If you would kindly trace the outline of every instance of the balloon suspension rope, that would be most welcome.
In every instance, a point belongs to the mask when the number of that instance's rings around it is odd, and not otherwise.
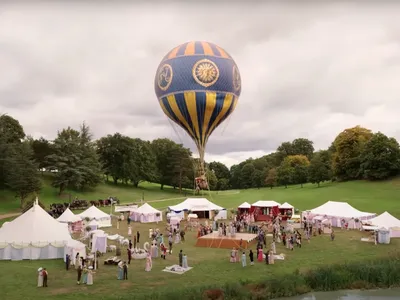
[[[223,136],[225,131],[228,126],[230,122],[231,118],[232,115],[230,115],[229,114],[228,119],[221,133],[221,136]]]

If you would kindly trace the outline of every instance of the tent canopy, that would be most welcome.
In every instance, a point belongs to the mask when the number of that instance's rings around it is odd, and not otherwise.
[[[92,220],[93,219],[99,220],[102,219],[109,219],[110,217],[110,215],[102,211],[95,206],[93,205],[87,209],[83,212],[78,215],[83,219],[87,218],[87,217]]]
[[[64,243],[70,240],[71,238],[68,228],[65,224],[60,223],[52,217],[42,208],[38,204],[34,204],[33,207],[6,225],[0,228],[0,243],[34,244]]]
[[[281,204],[275,201],[269,200],[260,200],[252,204],[253,207],[273,207],[280,206]]]
[[[142,214],[153,214],[160,213],[162,212],[158,210],[153,207],[147,203],[144,204],[138,208],[134,210],[134,212]]]
[[[281,209],[292,209],[295,207],[291,205],[287,202],[284,203],[278,207]]]
[[[369,220],[369,224],[370,222],[373,226],[382,227],[383,227],[387,229],[400,227],[400,220],[396,218],[389,213],[385,211],[385,212],[378,216],[374,218]]]
[[[247,202],[245,202],[238,206],[239,209],[250,209],[251,207],[251,205]]]
[[[359,218],[370,217],[376,215],[373,213],[363,212],[356,209],[346,202],[329,201],[324,204],[318,207],[311,210],[309,212],[315,215],[323,215],[335,217],[350,218]]]
[[[81,220],[81,218],[73,213],[68,207],[63,213],[63,214],[56,219],[58,222],[65,223],[71,223],[80,222]]]
[[[208,199],[204,198],[188,198],[181,203],[173,206],[171,206],[167,207],[172,211],[176,212],[187,211],[189,210],[193,212],[199,211],[201,211],[224,210],[226,210],[225,209],[209,201]]]

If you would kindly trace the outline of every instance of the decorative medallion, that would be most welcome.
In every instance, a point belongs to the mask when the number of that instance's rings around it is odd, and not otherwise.
[[[239,71],[236,65],[234,65],[233,68],[233,86],[236,91],[238,91],[241,87],[241,79]]]
[[[205,87],[208,87],[213,85],[218,80],[219,76],[219,72],[218,68],[215,63],[207,59],[202,59],[195,64],[192,71],[192,74],[196,82],[201,85]]]
[[[162,91],[166,91],[172,83],[173,73],[172,67],[168,64],[164,64],[159,70],[157,75],[158,81],[158,86]]]

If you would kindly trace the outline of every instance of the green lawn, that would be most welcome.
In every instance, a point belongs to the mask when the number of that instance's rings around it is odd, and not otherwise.
[[[149,272],[144,272],[144,261],[134,261],[129,270],[129,280],[124,282],[116,281],[117,267],[109,267],[101,265],[94,278],[95,282],[94,286],[77,286],[75,280],[76,274],[74,270],[65,271],[62,261],[24,261],[20,262],[0,261],[0,279],[4,299],[35,299],[39,297],[43,299],[118,299],[123,296],[147,294],[156,291],[169,291],[181,288],[236,282],[243,280],[257,280],[324,265],[349,261],[364,260],[386,255],[400,248],[400,239],[392,240],[390,245],[374,245],[369,243],[361,242],[360,238],[367,234],[356,231],[346,231],[336,230],[336,241],[331,242],[328,236],[319,236],[312,239],[310,244],[303,243],[303,249],[295,249],[292,253],[278,245],[278,253],[287,253],[287,261],[277,261],[272,267],[259,263],[252,267],[243,268],[238,264],[228,263],[229,250],[198,248],[194,247],[196,232],[188,232],[186,244],[175,246],[175,252],[164,261],[155,258],[153,270]],[[329,200],[346,201],[360,210],[380,213],[386,210],[400,218],[400,180],[394,180],[380,183],[359,182],[337,183],[328,183],[317,188],[313,185],[305,185],[304,188],[296,187],[269,189],[231,191],[219,193],[214,192],[207,196],[221,206],[232,208],[245,201],[250,203],[260,200],[274,200],[282,203],[287,201],[301,210],[312,208]],[[89,200],[114,196],[125,202],[134,202],[141,198],[143,192],[147,201],[157,208],[163,208],[180,202],[182,199],[163,201],[167,199],[185,196],[169,188],[162,192],[156,185],[144,184],[138,189],[107,184],[102,185],[93,192],[72,194]],[[177,251],[182,248],[188,256],[189,265],[194,266],[192,270],[183,275],[176,275],[160,271],[165,267],[177,263]],[[49,288],[45,290],[36,288],[36,271],[40,266],[49,269]],[[2,213],[13,211],[18,207],[8,193],[3,193],[0,208]],[[46,185],[40,197],[44,203],[60,202],[55,190]],[[141,231],[144,239],[148,240],[147,235],[149,227],[164,229],[164,224],[143,225],[135,223],[133,229]],[[107,231],[127,236],[127,227],[124,223],[119,231],[114,227]]]

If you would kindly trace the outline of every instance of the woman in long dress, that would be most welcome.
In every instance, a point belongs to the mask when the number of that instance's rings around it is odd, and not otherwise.
[[[236,261],[236,250],[234,247],[231,251],[230,256],[230,261],[231,263],[235,263]]]
[[[274,240],[271,244],[271,250],[273,254],[276,254],[276,245]]]
[[[272,250],[270,251],[269,252],[269,261],[270,259],[269,264],[274,264],[274,254]]]
[[[180,242],[180,234],[177,232],[175,235],[175,244],[181,243]]]
[[[131,236],[132,234],[132,229],[130,225],[128,228],[128,236]]]
[[[242,263],[242,267],[246,267],[247,264],[246,259],[246,255],[244,251],[241,258]]]
[[[121,261],[118,265],[118,270],[117,279],[119,280],[123,280],[123,262]]]
[[[183,256],[182,263],[182,267],[185,269],[189,268],[188,267],[187,257],[185,253]]]
[[[152,259],[150,254],[149,253],[146,259],[146,263],[145,270],[147,272],[151,271],[152,267]]]
[[[82,282],[83,284],[87,284],[88,272],[88,268],[87,270],[86,265],[83,269],[82,274],[83,272],[82,278]]]
[[[259,248],[258,251],[257,260],[260,262],[264,261],[263,260],[263,253],[262,248]]]
[[[92,272],[93,268],[91,265],[88,270],[87,277],[87,285],[93,285],[93,272],[94,274],[93,270]]]
[[[41,266],[38,270],[38,287],[43,287],[43,275],[42,271],[43,269]]]

